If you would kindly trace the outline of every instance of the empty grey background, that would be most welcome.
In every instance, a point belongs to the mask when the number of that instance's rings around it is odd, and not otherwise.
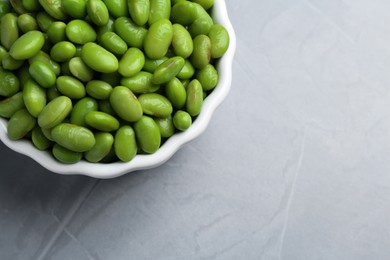
[[[281,259],[285,260],[318,259],[390,259],[390,15],[390,0],[253,0],[239,1],[227,0],[228,10],[237,34],[238,46],[234,64],[232,89],[227,99],[218,109],[205,133],[180,151],[164,165],[155,169],[135,172],[113,180],[98,180],[80,176],[62,176],[47,171],[28,158],[14,153],[1,144],[0,205],[0,260],[33,259],[75,260],[94,259],[109,260],[148,259],[170,260],[227,259]]]

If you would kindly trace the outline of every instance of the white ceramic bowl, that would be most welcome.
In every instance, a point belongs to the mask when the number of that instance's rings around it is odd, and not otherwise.
[[[210,95],[206,98],[201,112],[188,130],[184,132],[175,134],[164,143],[156,153],[148,155],[136,155],[134,159],[129,162],[116,162],[107,164],[97,163],[90,163],[86,161],[81,161],[75,164],[69,165],[60,163],[54,159],[49,152],[37,150],[30,141],[25,140],[13,141],[8,138],[7,133],[7,120],[0,118],[0,138],[2,142],[12,150],[30,157],[44,167],[53,172],[68,175],[78,174],[85,175],[97,178],[113,178],[136,170],[152,168],[161,165],[174,155],[182,146],[199,136],[207,127],[214,111],[220,105],[227,95],[230,89],[232,78],[232,64],[236,46],[236,37],[232,26],[229,20],[226,5],[224,0],[216,0],[212,11],[212,15],[215,22],[223,25],[228,30],[230,37],[230,45],[228,50],[224,56],[220,59],[217,65],[217,69],[219,73],[219,82],[217,86]]]

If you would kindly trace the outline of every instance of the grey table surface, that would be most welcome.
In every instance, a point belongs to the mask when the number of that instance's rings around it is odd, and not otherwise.
[[[256,0],[239,1],[227,0],[228,10],[237,35],[237,50],[234,63],[232,89],[224,103],[219,107],[206,131],[202,136],[183,148],[163,166],[154,169],[135,172],[112,180],[98,180],[81,176],[62,176],[49,172],[30,159],[12,152],[1,143],[0,206],[0,260],[35,259],[81,259],[159,259],[163,260],[234,259],[297,259],[390,259],[390,15],[390,0]]]

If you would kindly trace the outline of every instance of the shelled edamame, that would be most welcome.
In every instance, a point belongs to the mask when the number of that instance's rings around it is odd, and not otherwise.
[[[11,140],[29,139],[38,150],[47,150],[59,161],[66,164],[75,163],[83,159],[92,163],[107,163],[117,161],[130,161],[138,154],[150,154],[156,152],[165,141],[177,132],[186,131],[201,112],[204,100],[218,84],[218,71],[215,67],[216,61],[224,55],[229,46],[229,33],[223,26],[215,23],[210,14],[215,0],[123,0],[117,1],[95,0],[40,0],[32,1],[16,0],[10,1],[0,0],[0,90],[0,116],[9,120],[7,131]]]

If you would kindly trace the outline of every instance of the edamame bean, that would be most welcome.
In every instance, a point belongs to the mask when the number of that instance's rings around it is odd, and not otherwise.
[[[145,153],[149,153],[150,154],[156,152],[160,146],[161,142],[161,136],[158,125],[156,123],[151,117],[143,115],[138,121],[134,123],[134,128],[137,140],[140,147]]]
[[[23,91],[23,97],[24,103],[28,111],[32,116],[37,117],[39,116],[45,106],[47,101],[46,94],[46,90],[40,86],[34,81],[31,79],[25,83]]]
[[[55,98],[46,105],[41,112],[38,117],[38,125],[42,128],[52,128],[60,123],[68,116],[72,109],[72,103],[71,99],[65,96],[60,96],[56,98]]]
[[[148,72],[153,73],[158,66],[162,63],[168,59],[168,57],[164,57],[160,59],[150,59],[146,57],[145,58],[145,62],[144,66],[142,70]]]
[[[68,17],[67,16],[63,11],[61,3],[63,1],[59,0],[39,0],[39,2],[43,8],[49,15],[58,20],[64,20]]]
[[[195,4],[189,1],[182,1],[177,3],[172,7],[171,14],[171,19],[174,23],[178,23],[184,26],[186,26],[192,24],[198,17],[197,6],[196,8]]]
[[[147,29],[132,22],[130,18],[126,17],[120,17],[115,20],[114,24],[115,32],[129,45],[127,46],[141,48],[143,47],[145,37],[148,31]]]
[[[127,0],[103,0],[110,14],[115,18],[128,16]]]
[[[4,47],[0,46],[0,47],[0,62],[1,64],[3,59],[8,53],[7,51]]]
[[[140,71],[140,72],[133,76],[134,77],[129,77],[127,78],[125,77],[121,79],[120,84],[128,88],[134,93],[138,94],[143,93],[148,93],[157,91],[160,87],[160,85],[157,85],[152,82],[153,78],[153,74],[150,73],[145,71]]]
[[[23,33],[30,32],[28,31],[38,30],[38,26],[37,22],[33,16],[25,13],[25,14],[20,15],[17,20],[17,22],[18,26]]]
[[[119,62],[119,67],[118,71],[122,76],[127,77],[131,77],[135,75],[142,70],[143,67],[145,63],[145,57],[143,53],[140,49],[133,47],[128,49]]]
[[[1,69],[0,70],[0,96],[7,97],[13,96],[15,94],[20,90],[20,84],[19,80],[13,72]]]
[[[84,21],[79,19],[75,19],[75,20],[70,21],[67,25],[65,30],[67,38],[74,43],[79,44],[85,44],[89,42],[93,42],[96,41],[97,36],[95,31],[91,25]]]
[[[79,99],[83,98],[86,94],[86,91],[84,86],[82,82],[75,78],[70,76],[61,76],[57,78],[56,83],[57,88],[59,92],[68,97],[72,99]]]
[[[10,11],[10,6],[8,1],[0,1],[0,18],[7,13],[11,12]]]
[[[114,116],[117,116],[111,105],[109,100],[100,100],[99,99],[98,104],[99,111],[101,111]]]
[[[133,159],[137,153],[138,149],[134,130],[131,126],[125,125],[118,129],[115,135],[114,144],[115,153],[118,158],[122,161],[127,162]]]
[[[47,32],[47,30],[51,23],[55,21],[56,20],[45,12],[43,11],[41,12],[40,12],[36,15],[36,19],[39,27],[43,32]]]
[[[50,42],[55,44],[55,43],[66,40],[66,29],[67,25],[64,22],[60,21],[56,21],[52,23],[51,23],[47,30],[47,35]]]
[[[54,144],[52,151],[53,156],[60,162],[66,164],[74,164],[78,162],[82,159],[82,155],[84,155],[80,152],[78,152],[72,151],[58,144]]]
[[[3,69],[10,70],[16,70],[23,66],[24,61],[22,60],[17,60],[12,57],[8,52],[4,57],[3,56],[2,63]]]
[[[69,60],[75,56],[76,52],[76,48],[74,44],[68,41],[62,41],[58,42],[51,48],[50,55],[52,58],[54,60],[58,62],[64,62]]]
[[[17,72],[16,76],[18,77],[20,84],[21,89],[23,89],[25,83],[30,79],[32,79],[31,75],[29,73],[29,67],[25,62],[22,67],[17,70]]]
[[[85,116],[85,122],[90,126],[98,130],[108,132],[114,131],[118,129],[120,124],[118,120],[113,116],[107,113],[99,111],[89,111]]]
[[[41,31],[29,31],[16,40],[11,47],[9,53],[14,59],[19,60],[23,60],[28,59],[36,55],[40,50],[43,47],[45,39]]]
[[[175,53],[175,54],[184,58],[187,58],[192,54],[193,50],[193,42],[192,38],[190,34],[185,27],[180,24],[173,24],[173,31],[172,46]]]
[[[62,7],[65,13],[66,13],[72,17],[74,17],[72,18],[82,19],[86,16],[87,12],[87,0],[62,0]]]
[[[92,111],[97,111],[98,109],[98,105],[97,101],[90,97],[85,97],[76,102],[70,114],[70,123],[77,125],[86,127],[87,125],[85,118],[86,114]]]
[[[89,81],[86,86],[86,92],[92,97],[99,100],[103,100],[108,99],[110,95],[112,90],[112,86],[106,82],[105,81],[97,80],[91,80],[93,81]]]
[[[17,23],[17,16],[13,13],[8,13],[1,17],[0,32],[0,41],[3,47],[9,50],[14,42],[19,38],[19,31]]]
[[[191,125],[192,124],[192,120],[191,116],[188,112],[180,110],[179,110],[174,114],[173,119],[173,123],[176,129],[177,129],[180,131],[184,131],[188,129]]]
[[[162,138],[168,138],[172,136],[175,132],[175,128],[173,124],[172,116],[170,114],[168,117],[162,118],[154,118],[154,120],[158,126]]]
[[[196,9],[196,18],[193,22],[189,27],[189,31],[192,37],[194,37],[198,35],[203,34],[207,35],[209,32],[213,24],[213,20],[208,13],[201,5],[197,3],[193,3]]]
[[[18,14],[22,14],[27,12],[27,11],[24,7],[21,1],[22,0],[9,0],[10,3],[14,11]]]
[[[50,87],[52,88],[48,88],[46,91],[47,100],[50,101],[51,101],[56,98],[60,96],[61,96],[61,94],[57,89],[56,87]]]
[[[195,69],[189,60],[185,60],[184,66],[183,67],[177,75],[178,78],[181,79],[191,79],[193,76],[195,72]]]
[[[28,133],[33,129],[36,123],[36,119],[31,115],[28,113],[27,109],[23,108],[14,113],[8,121],[7,130],[8,137],[12,140],[19,140],[23,138]]]
[[[97,44],[90,42],[85,44],[82,48],[81,58],[89,67],[96,71],[104,73],[110,73],[114,72],[118,70],[118,61],[116,57],[111,53]]]
[[[218,74],[215,68],[212,64],[208,64],[202,69],[198,70],[196,74],[196,78],[201,84],[204,91],[209,91],[215,88],[218,82]]]
[[[161,84],[165,83],[169,81],[178,75],[178,74],[182,69],[185,63],[185,61],[182,57],[178,56],[172,58],[170,58],[158,66],[156,70],[154,71],[153,76],[153,83],[156,84]]]
[[[24,8],[28,11],[33,12],[39,11],[41,8],[41,6],[38,0],[22,0],[22,4]]]
[[[167,97],[175,108],[179,109],[183,108],[186,102],[186,94],[187,96],[186,90],[182,83],[177,77],[174,78],[168,82],[165,88],[165,93]]]
[[[141,118],[143,113],[141,105],[137,98],[129,88],[122,86],[116,86],[112,91],[110,97],[110,103],[112,107],[118,116],[123,119],[129,122],[133,122],[137,121]]]
[[[54,86],[54,85],[56,81],[56,76],[54,72],[50,66],[48,64],[41,61],[35,61],[30,65],[29,70],[30,74],[35,81],[41,86],[47,88]]]
[[[168,116],[171,115],[173,110],[171,102],[164,96],[156,93],[146,93],[139,96],[138,95],[138,100],[140,103],[144,114],[146,114],[155,117],[163,118]]]
[[[192,116],[196,116],[200,113],[203,103],[203,91],[202,86],[198,80],[195,79],[191,81],[187,87],[186,92],[187,92],[186,109],[188,113]]]
[[[112,86],[116,86],[120,85],[120,83],[122,76],[116,71],[117,72],[109,73],[105,73],[101,74],[100,79],[101,80],[106,82]]]
[[[87,82],[93,79],[94,73],[92,69],[86,65],[82,59],[83,58],[77,57],[73,57],[69,62],[69,69],[72,75],[84,82]]]
[[[207,10],[213,6],[214,4],[214,0],[189,0],[191,1],[199,4],[206,10]]]
[[[109,18],[109,14],[108,10],[106,6],[102,0],[88,0],[87,5],[87,12],[88,16],[92,21],[92,22],[98,26],[103,26],[108,23]]]
[[[103,132],[99,132],[94,134],[95,140],[96,141],[94,146],[88,151],[84,152],[84,157],[87,161],[91,162],[96,163],[104,159],[110,152],[113,146],[114,141],[114,137],[111,133]]]
[[[107,23],[103,26],[98,27],[96,30],[97,34],[97,40],[100,44],[102,40],[102,35],[106,33],[107,32],[114,32],[114,18],[110,17]]]
[[[203,68],[208,64],[210,63],[211,55],[211,42],[209,37],[205,35],[202,34],[197,36],[193,39],[194,49],[192,54],[190,58],[193,66],[198,69],[202,69]]]
[[[228,48],[230,41],[229,35],[225,27],[221,25],[217,24],[214,24],[211,28],[209,33],[208,36],[210,38],[211,46],[211,57],[215,59],[222,57],[226,52]]]
[[[39,51],[39,52],[28,60],[30,65],[34,62],[37,61],[41,61],[45,63],[50,66],[50,67],[54,72],[57,77],[60,74],[61,70],[61,68],[59,64],[53,60],[51,58],[48,54],[43,51]]]
[[[32,142],[35,147],[39,150],[46,150],[50,148],[53,144],[53,142],[46,137],[43,133],[41,128],[37,126],[35,126],[32,130]]]
[[[115,54],[122,55],[127,51],[127,45],[125,41],[115,33],[113,32],[105,32],[102,36],[101,34],[100,43],[101,45],[109,51]]]
[[[171,8],[171,1],[169,0],[150,0],[150,12],[148,22],[149,25],[151,25],[159,20],[164,19],[168,19],[170,18]]]
[[[144,47],[145,54],[151,59],[159,59],[163,57],[168,53],[168,49],[172,42],[173,33],[172,24],[168,19],[161,19],[154,23],[150,26],[145,38]]]
[[[87,128],[80,126],[68,123],[60,123],[51,130],[51,135],[55,142],[64,147],[72,151],[77,152],[84,152],[90,150],[95,144],[95,139],[92,131]]]
[[[150,0],[128,0],[128,8],[130,15],[132,19],[136,24],[141,26],[145,25],[148,21],[150,12]],[[168,17],[166,18],[169,18],[169,14]],[[169,8],[170,10],[170,5]]]
[[[23,94],[22,92],[18,92],[12,96],[5,99],[2,99],[0,102],[0,116],[4,118],[9,118],[17,111],[23,108],[24,108]]]

